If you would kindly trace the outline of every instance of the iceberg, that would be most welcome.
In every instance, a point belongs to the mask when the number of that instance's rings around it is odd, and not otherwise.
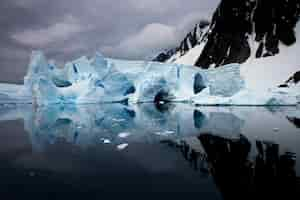
[[[27,103],[36,104],[40,106],[44,105],[61,104],[84,104],[107,103],[137,103],[154,102],[158,103],[175,102],[188,102],[201,105],[296,105],[299,100],[299,94],[293,90],[285,89],[277,89],[269,90],[264,93],[258,93],[247,88],[246,83],[241,73],[239,64],[230,64],[219,68],[206,70],[195,67],[176,64],[165,64],[153,62],[120,60],[109,58],[105,58],[101,53],[96,53],[94,57],[90,59],[85,56],[70,62],[67,62],[64,67],[56,66],[55,61],[48,61],[42,52],[38,51],[32,53],[31,59],[27,73],[24,79],[24,85],[0,84],[0,103]]]

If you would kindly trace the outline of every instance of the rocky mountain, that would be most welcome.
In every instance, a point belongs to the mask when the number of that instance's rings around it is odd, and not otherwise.
[[[289,83],[293,83],[296,84],[300,82],[300,71],[296,72],[287,82]]]
[[[297,72],[292,76],[283,84],[282,84],[278,87],[291,87],[291,86],[299,83],[300,81],[300,71]]]
[[[186,36],[177,48],[171,49],[161,53],[153,59],[153,61],[162,62],[164,62],[168,60],[174,55],[178,53],[181,56],[185,55],[186,53],[197,45],[201,44],[201,43],[205,37],[204,37],[209,27],[210,23],[210,22],[206,20],[202,20],[197,24],[196,24],[192,31],[187,34]]]
[[[152,61],[157,62],[164,62],[171,58],[177,51],[177,48],[173,48],[175,49],[166,50],[163,52],[162,52],[153,59]]]
[[[231,63],[245,63],[250,57],[255,58],[259,58],[273,56],[279,54],[286,49],[286,46],[291,46],[296,43],[296,36],[295,31],[296,25],[300,17],[300,0],[277,0],[273,1],[265,0],[222,0],[214,13],[210,24],[204,21],[197,24],[193,31],[189,33],[175,50],[170,51],[161,54],[154,60],[162,62],[174,62],[198,66],[202,68],[216,67]]]

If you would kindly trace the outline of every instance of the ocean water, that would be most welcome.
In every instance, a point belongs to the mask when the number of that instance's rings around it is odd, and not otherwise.
[[[296,107],[197,107],[187,104],[139,104],[130,106],[119,104],[104,104],[98,105],[35,107],[31,105],[0,105],[0,194],[2,199],[83,199],[120,198],[163,198],[177,199],[190,198],[213,199],[253,199],[285,197],[289,195],[299,195],[300,181],[300,130],[299,117],[300,109]]]

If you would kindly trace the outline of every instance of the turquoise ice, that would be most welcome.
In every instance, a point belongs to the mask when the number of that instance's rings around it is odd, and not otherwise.
[[[285,91],[274,90],[266,92],[265,94],[257,94],[245,87],[245,82],[240,72],[240,64],[231,64],[217,68],[205,70],[192,66],[142,61],[116,60],[118,59],[105,58],[101,53],[96,53],[94,57],[90,58],[85,56],[67,63],[62,67],[57,66],[54,61],[48,61],[42,52],[37,51],[32,53],[31,59],[27,73],[24,79],[24,85],[0,84],[0,103],[30,103],[40,105],[65,104],[83,104],[106,103],[137,103],[154,102],[158,103],[171,102],[188,102],[203,105],[293,105],[297,104],[296,96]]]

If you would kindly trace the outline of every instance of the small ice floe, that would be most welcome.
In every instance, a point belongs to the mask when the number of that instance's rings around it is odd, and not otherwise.
[[[171,135],[175,133],[174,131],[166,131],[162,132],[157,132],[154,134],[161,136],[167,136]]]
[[[122,144],[121,144],[117,146],[117,148],[119,151],[123,150],[128,147],[128,144],[126,143]]]
[[[119,133],[118,136],[120,138],[126,138],[130,136],[132,134],[128,132],[122,132],[124,133]]]
[[[101,138],[101,140],[103,143],[104,144],[110,144],[111,142],[109,139]]]

